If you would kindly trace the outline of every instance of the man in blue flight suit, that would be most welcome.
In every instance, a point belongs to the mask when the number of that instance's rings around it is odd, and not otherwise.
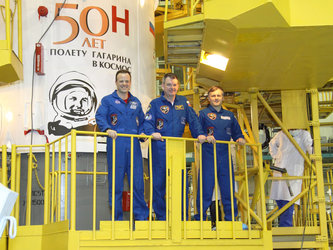
[[[109,199],[110,207],[112,207],[112,141],[116,139],[115,166],[115,220],[123,220],[122,201],[122,196],[124,176],[126,172],[129,183],[130,181],[130,154],[131,145],[130,138],[122,137],[117,138],[117,133],[132,134],[140,134],[143,130],[144,115],[142,109],[140,101],[129,92],[131,85],[131,75],[129,71],[121,70],[117,72],[115,77],[117,89],[111,94],[106,96],[102,99],[101,104],[97,111],[95,116],[97,124],[100,130],[108,133],[107,144],[108,177],[109,185]],[[140,144],[137,138],[134,138],[133,143],[133,211],[135,220],[147,220],[149,211],[144,199],[143,166]]]
[[[233,113],[222,108],[223,91],[220,87],[214,86],[209,89],[208,94],[208,98],[210,105],[206,108],[200,111],[199,118],[202,127],[207,137],[207,143],[204,143],[202,147],[202,182],[203,188],[202,193],[203,201],[202,205],[203,209],[203,220],[206,220],[206,211],[212,202],[212,195],[215,184],[214,169],[214,153],[213,146],[216,142],[216,140],[229,141],[232,139],[241,145],[246,144],[239,125]],[[230,183],[229,164],[229,156],[228,145],[220,143],[216,145],[217,173],[217,177],[221,192],[221,197],[226,221],[231,221],[232,219]],[[194,215],[196,220],[200,220],[200,186],[198,187],[197,206],[198,214]],[[234,196],[234,217],[236,217],[238,212],[236,200]],[[234,176],[232,176],[233,180],[233,186],[234,184]],[[231,166],[233,175],[233,168],[231,164]]]
[[[163,93],[161,97],[154,99],[150,104],[146,113],[144,125],[144,130],[147,135],[152,135],[152,154],[153,190],[153,206],[157,220],[166,220],[166,203],[165,199],[166,187],[166,154],[165,152],[166,146],[161,136],[182,137],[186,122],[188,122],[192,136],[198,139],[200,143],[203,143],[206,139],[201,128],[198,118],[192,107],[190,107],[186,97],[176,95],[179,88],[179,82],[175,74],[169,73],[163,77],[162,84]]]

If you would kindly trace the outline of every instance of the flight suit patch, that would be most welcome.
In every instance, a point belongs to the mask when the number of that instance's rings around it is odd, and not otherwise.
[[[182,105],[175,105],[175,110],[184,110],[184,106]]]
[[[164,124],[164,123],[163,119],[157,119],[156,124],[157,129],[161,130],[163,128]]]
[[[165,114],[167,114],[169,111],[169,107],[166,105],[164,105],[160,107],[161,112]]]
[[[139,117],[137,115],[136,119],[136,123],[138,127],[139,125]]]
[[[111,117],[111,123],[114,127],[116,125],[118,121],[117,116],[117,114],[112,114]]]
[[[221,119],[226,120],[230,120],[232,119],[228,116],[222,116],[221,114]]]
[[[181,124],[185,125],[186,123],[186,118],[185,117],[181,117]]]
[[[148,113],[147,113],[145,117],[145,121],[146,119],[148,121],[152,119],[152,115]]]
[[[207,131],[208,136],[210,136],[214,135],[214,127],[209,127],[208,126]]]
[[[187,100],[186,102],[190,108],[191,107],[192,107],[190,102]]]
[[[208,113],[207,115],[211,120],[215,120],[216,118],[216,114],[214,113]]]
[[[136,109],[138,104],[137,102],[131,102],[130,105],[130,109]]]

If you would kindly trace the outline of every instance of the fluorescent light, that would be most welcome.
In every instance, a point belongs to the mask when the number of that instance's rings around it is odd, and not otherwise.
[[[11,122],[13,119],[13,113],[10,111],[8,111],[5,115],[6,118],[8,122]]]
[[[140,7],[142,8],[144,5],[145,4],[145,0],[140,0]]]
[[[229,60],[229,58],[227,58],[221,55],[208,53],[209,52],[201,51],[201,55],[200,62],[202,63],[218,69],[225,71],[226,68]]]

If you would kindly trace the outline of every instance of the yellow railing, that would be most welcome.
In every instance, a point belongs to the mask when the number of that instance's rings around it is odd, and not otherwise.
[[[168,239],[177,240],[210,238],[215,239],[227,238],[232,239],[259,239],[264,236],[261,232],[267,232],[264,184],[264,179],[262,165],[261,144],[248,144],[240,146],[233,142],[218,141],[217,144],[227,144],[229,151],[229,164],[231,199],[232,212],[234,206],[233,197],[236,197],[239,210],[239,217],[232,213],[232,221],[216,221],[216,231],[211,230],[210,221],[203,221],[201,216],[200,221],[191,221],[196,209],[192,204],[186,212],[186,202],[180,202],[186,198],[186,181],[181,181],[187,179],[186,162],[186,141],[197,143],[197,139],[164,137],[166,144],[166,221],[155,221],[152,206],[152,199],[153,179],[149,177],[149,216],[148,221],[134,221],[133,214],[133,168],[135,164],[133,156],[133,138],[147,138],[143,135],[135,135],[119,134],[120,137],[130,137],[131,149],[130,163],[131,167],[130,190],[130,214],[129,221],[115,221],[115,213],[114,198],[112,202],[111,222],[103,222],[109,229],[109,239],[115,240],[120,239],[145,239],[149,240],[156,239]],[[11,166],[10,187],[20,193],[20,200],[26,194],[26,210],[24,223],[19,217],[23,215],[24,211],[20,211],[20,202],[16,202],[15,213],[16,220],[21,221],[21,226],[27,226],[32,225],[31,217],[33,172],[37,165],[37,161],[34,155],[39,152],[44,155],[44,181],[39,179],[38,174],[34,174],[39,186],[44,189],[44,225],[69,220],[69,231],[77,231],[77,190],[77,175],[87,175],[92,177],[92,215],[85,214],[86,219],[92,220],[92,230],[90,236],[93,241],[102,229],[98,230],[96,217],[97,213],[97,175],[107,175],[106,171],[97,171],[98,147],[99,138],[106,137],[107,133],[94,132],[73,131],[49,144],[41,145],[12,145],[11,152]],[[92,171],[78,171],[77,166],[77,136],[92,138],[93,148],[93,162]],[[249,188],[249,183],[255,177],[259,177],[260,184],[259,201],[254,210],[251,208],[250,199],[255,190]],[[23,165],[21,158],[22,153],[27,155],[27,187],[20,187],[23,177],[21,173]],[[2,169],[6,174],[6,147],[2,146]],[[202,171],[200,171],[198,187],[202,204]],[[214,161],[215,183],[217,181],[216,145],[214,148]],[[234,166],[237,191],[235,192],[232,179],[232,161]],[[113,168],[112,197],[115,197],[115,168]],[[113,140],[113,167],[115,162],[115,140]],[[247,224],[248,230],[242,230],[242,222]],[[151,148],[149,147],[149,163],[151,167]],[[258,155],[259,160],[252,160],[254,154]],[[188,211],[189,220],[181,220],[183,219]],[[4,174],[1,181],[5,182],[7,178]],[[149,174],[152,178],[152,168],[149,168]],[[151,144],[151,137],[147,136],[149,144]],[[199,154],[202,159],[201,144]],[[232,148],[238,148],[237,153],[233,154],[236,149]],[[192,195],[192,200],[196,199],[196,196]],[[198,165],[202,169],[201,161]],[[216,212],[218,207],[216,202]]]
[[[13,23],[14,25],[14,19],[16,11],[17,11],[17,24],[18,52],[18,57],[22,63],[22,11],[21,0],[14,0],[15,6],[13,11],[11,11],[10,6],[10,0],[5,0],[5,6],[1,5],[0,5],[2,17],[3,17],[5,22],[5,26],[6,40],[2,41],[0,40],[1,49],[4,49],[4,47],[9,50],[13,50],[13,40],[14,28]],[[5,10],[5,15],[3,15],[2,8],[6,9]],[[1,42],[6,42],[4,43]]]

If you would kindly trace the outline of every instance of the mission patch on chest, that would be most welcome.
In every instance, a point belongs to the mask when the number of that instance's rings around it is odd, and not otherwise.
[[[216,114],[214,113],[208,113],[207,115],[211,120],[215,120],[216,118]]]
[[[169,106],[165,105],[164,105],[160,107],[161,112],[165,114],[167,114],[169,111]]]

